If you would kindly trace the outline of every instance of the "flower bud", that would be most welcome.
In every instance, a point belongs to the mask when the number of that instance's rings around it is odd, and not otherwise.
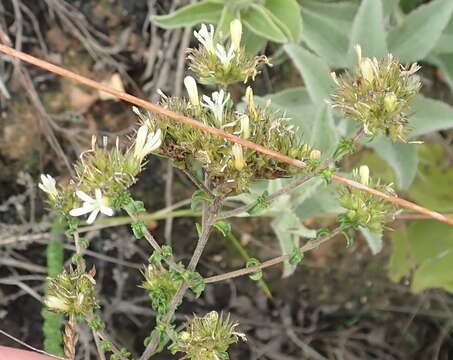
[[[361,74],[364,79],[370,83],[374,80],[375,76],[374,71],[374,65],[371,59],[367,58],[365,58],[360,62],[359,66]]]
[[[384,98],[384,106],[386,111],[390,113],[394,111],[396,109],[397,105],[397,98],[393,92],[386,94]]]
[[[240,119],[241,129],[242,138],[247,139],[250,137],[250,123],[249,116],[245,114],[243,114]]]
[[[236,51],[240,51],[240,45],[242,34],[242,25],[240,19],[236,19],[230,22],[230,29],[231,41]]]
[[[194,106],[198,106],[200,105],[200,101],[199,99],[197,86],[196,82],[194,78],[190,76],[186,76],[184,79],[184,84],[188,93],[191,102]]]
[[[369,170],[368,166],[364,165],[362,166],[360,166],[359,171],[360,178],[360,182],[364,185],[368,185],[369,181]]]
[[[64,300],[57,296],[47,296],[44,301],[46,306],[52,310],[54,310],[60,312],[65,312],[69,310],[70,308],[69,306]]]
[[[321,157],[321,153],[320,151],[315,149],[311,151],[309,156],[311,160],[319,160]]]
[[[137,134],[134,151],[134,157],[138,159],[143,159],[146,155],[160,147],[162,142],[161,137],[161,131],[159,128],[156,132],[148,133],[148,126],[142,125],[137,132]]]
[[[243,154],[242,146],[239,144],[235,143],[232,147],[232,150],[234,158],[234,167],[239,171],[243,169],[245,165],[245,162]]]
[[[251,87],[249,85],[246,89],[245,96],[248,107],[249,112],[255,115],[256,115],[256,110],[254,102],[253,91]]]
[[[47,193],[50,197],[54,197],[58,196],[58,191],[56,188],[56,183],[55,179],[51,176],[47,174],[48,175],[41,174],[41,183],[38,185],[40,189]]]

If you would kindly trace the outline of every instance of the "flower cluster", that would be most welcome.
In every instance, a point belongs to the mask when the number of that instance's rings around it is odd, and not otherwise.
[[[183,168],[190,168],[195,162],[200,163],[205,170],[211,182],[218,192],[225,194],[233,194],[247,191],[249,182],[261,179],[269,179],[289,176],[301,170],[263,154],[243,147],[220,137],[204,132],[192,127],[175,121],[164,115],[145,112],[139,114],[142,121],[150,126],[150,131],[160,128],[165,135],[161,147],[157,150],[158,154],[171,158],[175,166]],[[162,106],[174,112],[182,114],[188,117],[195,118],[207,125],[221,129],[232,134],[249,140],[270,149],[298,159],[310,162],[319,158],[320,152],[306,144],[302,144],[294,126],[288,123],[289,119],[274,111],[269,111],[269,103],[263,108],[256,106],[253,100],[253,93],[250,87],[246,91],[247,105],[243,112],[234,110],[229,94],[223,90],[214,92],[210,97],[204,95],[200,101],[196,84],[193,78],[187,77],[185,81],[190,101],[173,97],[163,97],[161,101]]]
[[[366,135],[373,135],[380,131],[394,141],[399,140],[406,142],[406,136],[410,128],[408,124],[409,115],[407,113],[413,98],[418,92],[421,86],[418,76],[414,75],[420,68],[417,64],[413,64],[407,68],[403,66],[390,54],[386,60],[379,61],[375,58],[361,58],[361,48],[357,45],[358,62],[354,76],[346,75],[338,78],[332,73],[335,82],[338,87],[336,94],[333,96],[332,105],[344,112],[346,116],[359,122]]]
[[[124,151],[120,149],[118,138],[114,148],[110,149],[106,146],[98,147],[94,137],[91,149],[81,154],[79,161],[74,164],[76,175],[66,186],[61,186],[57,190],[56,181],[49,175],[41,175],[40,189],[48,194],[48,201],[51,207],[63,215],[80,216],[90,213],[86,223],[93,223],[99,213],[112,216],[114,212],[110,206],[114,203],[115,198],[125,190],[136,182],[136,178],[145,164],[144,157],[155,150],[161,145],[162,132],[158,129],[154,132],[149,132],[149,125],[142,124],[138,130],[131,146]]]
[[[239,338],[246,342],[245,334],[234,331],[238,324],[231,322],[228,317],[219,316],[217,312],[213,311],[202,317],[195,316],[187,322],[185,331],[178,334],[178,339],[170,348],[173,353],[180,352],[187,353],[182,359],[200,360],[229,359],[227,351],[230,345],[237,342]]]
[[[94,268],[87,273],[79,270],[73,270],[72,268],[68,271],[64,271],[55,278],[51,278],[48,286],[47,295],[45,299],[45,303],[53,312],[82,316],[90,312],[94,309],[98,307],[95,294],[95,282],[94,277],[96,272]]]
[[[172,299],[175,295],[181,282],[182,281],[176,281],[171,278],[171,273],[162,266],[160,265],[148,265],[143,272],[145,279],[141,286],[143,288],[148,290],[152,308],[162,317],[167,311]]]
[[[215,41],[215,31],[212,25],[208,27],[203,23],[199,31],[194,31],[194,35],[200,41],[200,47],[196,49],[187,49],[190,68],[197,76],[200,83],[207,84],[217,84],[228,85],[237,82],[246,82],[250,78],[254,79],[257,73],[257,69],[264,64],[270,65],[265,56],[250,57],[240,45],[242,34],[242,26],[240,20],[236,19],[230,23],[230,33],[231,41],[229,47]]]
[[[377,233],[382,231],[386,222],[390,221],[396,213],[396,206],[390,202],[364,191],[349,187],[342,187],[339,198],[341,206],[347,210],[346,213],[340,215],[340,219],[344,226],[355,228],[359,226],[366,227],[371,231]],[[385,185],[381,185],[379,180],[374,180],[369,177],[369,168],[366,166],[361,166],[358,171],[356,168],[353,172],[353,178],[362,184],[383,192],[391,196],[396,196],[391,184]]]

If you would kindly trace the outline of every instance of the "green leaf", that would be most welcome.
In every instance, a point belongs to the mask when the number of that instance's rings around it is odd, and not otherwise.
[[[271,223],[271,225],[278,239],[282,254],[292,254],[295,249],[299,248],[300,244],[300,238],[298,235],[291,233],[290,229],[291,230],[297,230],[297,229],[301,223],[300,221],[294,212],[290,210],[286,210],[281,212],[280,216],[275,218]],[[288,260],[284,262],[283,273],[282,277],[287,277],[291,275],[296,269],[296,265],[292,264]]]
[[[335,124],[333,118],[331,106],[328,104],[322,104],[319,108],[318,113],[315,119],[310,136],[308,143],[318,149],[322,151],[322,158],[324,159],[331,156],[335,150],[338,144],[339,140]]]
[[[309,7],[310,1],[302,6],[302,13],[304,21],[304,30],[302,35],[302,39],[308,46],[311,49],[324,59],[331,67],[349,67],[348,57],[349,45],[349,33],[352,26],[352,19],[348,19],[349,12],[344,14],[346,18],[341,18],[343,14],[341,10],[347,5],[349,10],[354,14],[357,9],[354,7],[350,8],[348,3],[341,3],[329,4],[329,7],[316,7],[313,9]],[[343,23],[347,23],[347,28],[343,29]]]
[[[393,246],[393,251],[389,265],[389,277],[394,281],[398,281],[404,276],[409,275],[416,268],[412,284],[412,291],[417,292],[427,288],[443,288],[449,291],[453,291],[453,232],[450,225],[433,220],[419,220],[413,222],[409,227],[401,229],[395,232],[392,238]]]
[[[373,232],[371,232],[368,228],[362,227],[360,225],[359,229],[360,231],[364,237],[373,255],[377,254],[381,251],[383,247],[382,232],[377,233]]]
[[[269,195],[268,191],[264,191],[262,195],[258,196],[258,197],[251,207],[247,210],[247,213],[253,216],[257,215],[263,211],[264,209],[268,208],[270,204],[267,200],[267,198]]]
[[[428,61],[432,62],[439,67],[439,68],[442,72],[443,73],[445,82],[449,85],[451,91],[453,91],[453,53],[449,53],[451,54],[444,54],[433,57],[428,57]],[[453,38],[452,40],[451,46],[453,50]]]
[[[187,26],[192,26],[201,23],[217,23],[219,20],[224,6],[216,2],[206,0],[198,3],[185,6],[170,14],[164,15],[155,15],[151,17],[151,21],[155,23],[158,26],[167,29],[177,28]]]
[[[226,237],[231,233],[231,225],[228,221],[224,220],[220,220],[216,222],[213,225],[216,229],[220,231],[223,236]]]
[[[228,37],[230,32],[230,24],[234,19],[238,17],[238,15],[235,8],[226,4],[223,9],[218,23],[216,29],[216,34],[219,39],[222,40]]]
[[[241,14],[241,20],[246,27],[256,34],[260,36],[278,43],[283,43],[287,42],[287,37],[274,22],[268,10],[262,6],[256,4],[252,4],[248,9]]]
[[[414,117],[411,119],[410,124],[413,129],[409,135],[412,137],[440,130],[444,130],[453,127],[453,107],[452,107],[441,101],[427,98],[420,95],[414,99],[414,101],[410,111],[415,113]]]
[[[201,190],[196,190],[192,195],[191,210],[195,211],[199,209],[201,206],[203,202],[212,202],[210,195]]]
[[[450,19],[453,9],[453,1],[449,0],[435,0],[423,5],[411,12],[399,26],[391,30],[388,35],[388,43],[390,52],[398,57],[404,62],[410,62],[422,59],[433,49]]]
[[[321,216],[327,214],[337,214],[345,211],[340,205],[336,197],[333,192],[333,188],[323,184],[313,192],[297,207],[295,211],[297,215],[301,221],[316,216]],[[319,178],[316,178],[317,181],[323,181]]]
[[[277,23],[281,29],[290,41],[297,43],[300,39],[302,32],[302,19],[301,14],[300,7],[296,0],[266,0],[265,5],[264,5],[269,11],[276,19],[275,23]]]
[[[260,265],[261,263],[258,259],[254,258],[249,258],[246,263],[246,266],[247,268]],[[262,271],[263,270],[259,269],[258,270],[250,275],[249,276],[252,280],[257,281],[261,280],[262,278]]]
[[[291,255],[289,262],[292,265],[297,265],[302,261],[304,257],[304,253],[298,248],[296,248]]]
[[[253,56],[260,52],[266,45],[268,40],[267,39],[256,34],[250,30],[244,27],[243,31],[242,42],[244,45],[247,54],[251,56]]]
[[[330,76],[330,69],[324,60],[301,47],[294,44],[286,44],[284,48],[303,77],[308,92],[313,103],[317,104],[322,103],[329,98],[333,87],[333,81]]]
[[[387,56],[387,52],[386,35],[384,27],[383,9],[381,0],[363,0],[355,17],[352,28],[350,39],[350,54],[355,58],[356,55],[353,48],[356,45],[361,45],[363,56],[372,57],[383,58]]]
[[[452,18],[445,28],[440,37],[437,43],[432,51],[432,53],[436,54],[440,54],[453,53],[453,18]]]
[[[134,236],[138,239],[142,238],[143,237],[146,230],[146,226],[144,222],[145,221],[140,220],[132,223],[131,226]]]
[[[371,143],[366,145],[372,148],[377,154],[380,157],[388,163],[392,167],[397,179],[397,184],[400,189],[407,189],[413,182],[416,172],[418,163],[417,150],[417,144],[407,144],[399,142],[393,143],[387,137],[381,136],[377,136],[375,140]]]

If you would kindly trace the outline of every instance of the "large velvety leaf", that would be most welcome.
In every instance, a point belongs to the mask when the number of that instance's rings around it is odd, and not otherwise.
[[[412,287],[413,291],[418,292],[424,289],[429,288],[441,287],[449,291],[453,291],[453,232],[450,225],[433,220],[420,220],[412,223],[409,227],[401,229],[395,232],[392,238],[393,246],[393,251],[389,266],[389,275],[392,280],[398,281],[404,276],[416,269],[413,280]]]
[[[416,173],[418,163],[417,150],[417,144],[407,144],[399,142],[393,143],[386,137],[382,136],[378,136],[373,142],[366,145],[374,149],[375,152],[390,165],[396,174],[397,184],[400,189],[405,189],[409,187],[413,181]]]
[[[349,35],[347,31],[341,31],[341,28],[337,21],[337,17],[331,16],[329,12],[326,14],[319,11],[312,10],[303,6],[302,11],[304,22],[304,31],[302,35],[302,40],[315,52],[320,56],[325,59],[328,64],[333,67],[348,67],[349,63],[348,59],[349,41]],[[339,3],[331,5],[341,6],[345,3]]]
[[[383,9],[381,0],[363,0],[355,17],[350,38],[350,52],[354,54],[353,47],[356,45],[361,45],[363,56],[372,57],[383,58],[387,56],[386,32],[384,28]]]
[[[445,162],[446,156],[444,148],[441,144],[433,144],[431,145],[420,145],[419,153],[420,161],[416,177],[412,186],[407,191],[410,198],[420,205],[442,212],[450,213],[453,212],[453,193],[452,189],[453,179],[453,168],[449,164]]]
[[[253,56],[255,55],[262,50],[265,46],[268,40],[265,38],[256,34],[247,28],[243,28],[243,34],[241,43],[244,44],[246,52],[250,55]]]
[[[445,28],[440,37],[436,45],[432,51],[431,53],[438,54],[448,54],[453,53],[453,16],[452,18]]]
[[[381,251],[383,247],[382,232],[376,233],[372,232],[367,228],[363,227],[359,227],[360,232],[361,232],[365,239],[373,255],[377,254]]]
[[[407,62],[416,61],[424,58],[434,48],[451,17],[453,9],[453,1],[449,0],[435,0],[417,8],[408,15],[401,25],[391,30],[388,36],[388,43],[390,52],[399,57],[402,61]]]
[[[282,30],[291,42],[295,42],[297,43],[300,39],[302,32],[302,19],[299,5],[296,0],[266,0],[265,6],[276,19],[278,24]]]
[[[198,3],[185,6],[170,14],[166,15],[155,15],[150,18],[157,25],[163,28],[169,29],[187,26],[192,26],[199,23],[217,23],[220,18],[222,10],[224,6],[221,4],[215,2],[207,1],[203,1]]]
[[[217,24],[216,30],[216,34],[219,39],[222,40],[228,37],[230,32],[230,25],[231,21],[238,17],[238,13],[234,7],[226,5],[227,6],[224,6],[219,20]]]
[[[281,216],[277,217],[272,221],[271,225],[278,239],[282,254],[291,254],[295,248],[300,247],[300,236],[290,231],[299,228],[301,223],[297,216],[291,211],[288,210],[281,213]],[[296,269],[297,265],[293,265],[289,263],[290,262],[285,260],[283,270],[283,277],[290,276]]]
[[[311,100],[305,87],[297,87],[295,88],[289,88],[275,94],[266,96],[262,98],[256,98],[256,102],[263,106],[267,100],[271,100],[271,109],[285,114],[291,118],[290,122],[299,128],[299,135],[307,137],[311,133],[316,116],[316,109]]]
[[[438,66],[442,72],[446,83],[447,83],[452,91],[453,91],[453,53],[450,53],[446,54],[440,54],[436,56],[429,57],[428,60]],[[452,39],[452,43],[451,44],[453,50],[453,37]]]
[[[301,74],[305,83],[308,92],[313,103],[318,104],[323,102],[330,97],[330,94],[333,87],[333,82],[330,76],[330,71],[328,65],[319,57],[313,54],[307,50],[295,44],[286,44],[284,48]]]
[[[333,188],[328,186],[324,184],[322,184],[315,189],[317,190],[312,192],[309,196],[305,198],[303,202],[297,207],[295,211],[297,215],[301,221],[310,218],[314,216],[321,216],[327,214],[336,214],[344,212],[344,210],[339,203],[334,193],[333,192]]]
[[[443,102],[427,98],[419,94],[414,100],[411,111],[415,113],[414,117],[411,119],[410,124],[413,129],[410,133],[410,136],[416,136],[440,130],[448,129],[453,127],[453,107],[450,106]]]
[[[331,106],[328,104],[321,104],[318,109],[318,112],[314,124],[313,124],[311,133],[309,133],[309,139],[308,143],[318,149],[323,153],[323,159],[331,156],[335,150],[337,146],[338,142],[338,136],[333,118]]]
[[[288,41],[287,37],[273,21],[273,17],[267,9],[260,5],[253,4],[241,14],[241,19],[245,26],[253,32],[258,35],[267,39],[280,43],[284,43]]]

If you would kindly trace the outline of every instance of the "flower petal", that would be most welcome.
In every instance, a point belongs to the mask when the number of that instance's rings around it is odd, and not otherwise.
[[[108,216],[113,216],[114,212],[115,211],[111,208],[106,206],[101,206],[100,209],[101,213],[102,213]]]
[[[95,192],[96,200],[98,203],[102,203],[102,194],[101,190],[97,188],[96,190],[95,188]]]
[[[91,203],[94,202],[94,199],[92,198],[84,192],[80,190],[78,190],[77,192],[76,190],[76,195],[82,200],[85,202]]]
[[[88,224],[92,224],[95,220],[100,210],[98,209],[94,209],[88,218],[87,221]]]
[[[81,208],[76,208],[71,210],[69,213],[72,216],[80,216],[88,213],[93,211],[95,207],[94,205],[85,203],[84,204]]]

